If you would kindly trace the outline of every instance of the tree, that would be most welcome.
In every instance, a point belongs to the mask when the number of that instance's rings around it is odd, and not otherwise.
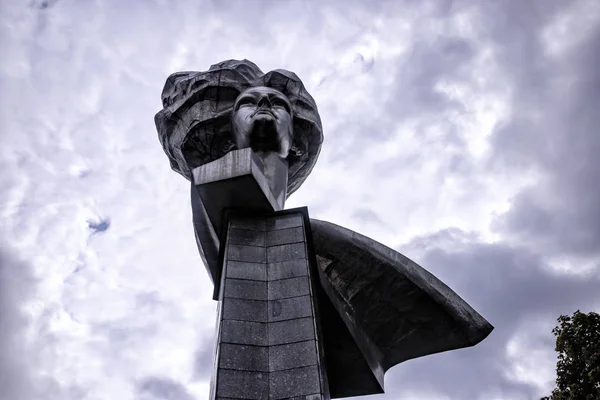
[[[571,316],[561,315],[557,320],[559,324],[552,331],[556,338],[556,350],[558,354],[556,387],[550,397],[545,397],[540,400],[600,400],[600,314],[593,312],[585,314],[578,310]]]

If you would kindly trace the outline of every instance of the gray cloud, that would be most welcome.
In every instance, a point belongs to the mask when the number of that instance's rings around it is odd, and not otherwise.
[[[367,208],[357,208],[352,214],[352,218],[359,220],[364,223],[374,223],[384,228],[386,226],[384,222],[375,212]]]
[[[555,254],[566,252],[589,256],[600,254],[600,159],[600,113],[596,110],[600,100],[600,72],[597,67],[600,62],[600,25],[585,39],[557,61],[548,63],[536,69],[529,68],[529,74],[519,80],[519,90],[514,94],[515,112],[512,120],[495,133],[495,161],[510,170],[515,171],[523,166],[537,169],[544,176],[540,181],[521,193],[514,199],[512,210],[498,221],[498,229],[518,236]]]
[[[436,90],[436,85],[443,79],[451,79],[455,81],[464,81],[471,78],[471,72],[468,68],[470,62],[480,49],[476,47],[477,43],[470,39],[462,37],[439,34],[439,36],[427,37],[427,41],[417,39],[411,44],[403,64],[396,69],[393,92],[397,93],[388,105],[390,113],[397,119],[426,115],[434,118],[443,112],[453,109],[460,112],[464,112],[462,103],[451,99],[446,94]],[[442,20],[442,24],[449,23]],[[417,27],[417,36],[420,31]]]
[[[23,335],[28,325],[28,319],[20,309],[22,303],[27,300],[33,289],[33,280],[30,274],[29,266],[23,261],[18,259],[5,248],[0,245],[0,398],[14,400],[26,400],[32,398],[32,383],[29,369],[27,368],[26,351]]]
[[[451,112],[462,114],[466,112],[463,104],[437,89],[437,84],[446,79],[456,82],[470,79],[469,63],[476,54],[477,50],[474,43],[464,38],[440,35],[426,38],[430,41],[418,40],[409,44],[406,53],[396,58],[393,63],[373,65],[370,69],[375,70],[379,68],[393,71],[393,87],[386,87],[383,82],[377,82],[376,96],[386,94],[385,100],[365,98],[364,102],[368,105],[372,103],[379,106],[376,114],[367,115],[363,112],[355,112],[347,116],[344,122],[331,134],[335,135],[343,132],[343,141],[350,144],[341,146],[334,159],[346,159],[348,148],[355,149],[368,148],[378,142],[391,138],[394,134],[395,128],[404,124],[414,124],[415,134],[426,141],[426,129],[434,124],[441,124],[442,137],[435,139],[443,144],[464,147],[465,143],[453,121],[448,117]],[[425,35],[427,23],[434,19],[430,14],[415,23],[415,36]],[[406,160],[394,160],[396,167],[407,165]],[[381,169],[382,174],[389,169],[384,165]]]
[[[110,225],[110,221],[109,217],[104,219],[100,219],[99,221],[93,221],[89,220],[88,222],[88,226],[90,230],[94,233],[99,233],[104,232],[109,229]]]
[[[61,386],[53,377],[36,375],[31,367],[39,358],[40,351],[53,352],[53,346],[50,338],[34,338],[32,342],[26,339],[28,330],[32,324],[31,317],[21,308],[35,297],[38,281],[34,278],[30,264],[17,255],[11,248],[4,243],[0,243],[0,398],[4,400],[52,400],[58,398],[68,400],[79,400],[85,395],[85,391],[77,385],[69,385]]]
[[[323,155],[305,189],[342,163],[344,172],[322,184],[322,192],[310,194],[310,212],[318,218],[318,208],[343,208],[348,220],[332,222],[367,224],[378,216],[386,227],[403,231],[402,216],[421,213],[429,198],[409,209],[402,200],[414,190],[399,179],[406,175],[419,175],[424,166],[435,165],[435,174],[434,186],[453,176],[466,191],[465,208],[476,202],[484,189],[481,174],[518,176],[536,170],[542,178],[515,196],[510,211],[497,217],[494,227],[504,240],[486,245],[476,234],[454,229],[419,237],[402,250],[446,282],[497,327],[490,337],[476,347],[410,361],[388,372],[386,394],[378,399],[397,399],[412,394],[460,399],[490,398],[491,391],[512,399],[534,398],[540,388],[505,375],[513,365],[505,347],[517,334],[534,349],[553,350],[552,337],[547,327],[559,314],[592,307],[598,302],[597,266],[586,278],[551,272],[545,256],[586,257],[593,260],[600,249],[599,118],[597,114],[600,46],[597,25],[581,36],[581,41],[558,55],[546,54],[542,32],[553,20],[564,16],[584,1],[535,0],[515,2],[423,1],[324,2],[318,7],[303,1],[277,6],[272,1],[122,3],[102,10],[84,2],[74,5],[53,1],[9,4],[2,42],[8,54],[0,65],[2,92],[16,96],[0,112],[3,123],[1,156],[3,189],[0,193],[2,233],[51,263],[41,276],[51,283],[74,269],[62,262],[86,254],[104,274],[77,273],[63,286],[54,287],[51,295],[67,304],[46,304],[37,339],[39,346],[27,354],[21,335],[31,321],[18,308],[34,294],[28,265],[5,253],[0,253],[0,397],[11,400],[85,398],[85,391],[71,385],[78,371],[64,354],[88,350],[82,357],[110,357],[145,339],[157,347],[171,339],[159,335],[160,326],[190,326],[211,315],[176,312],[177,308],[160,311],[161,297],[148,284],[163,292],[168,277],[189,276],[192,267],[201,269],[196,258],[171,260],[182,248],[173,245],[190,239],[189,216],[179,217],[178,210],[186,207],[187,186],[181,192],[163,183],[174,181],[156,141],[150,117],[160,106],[158,93],[171,68],[202,69],[225,58],[250,58],[265,70],[284,67],[297,72],[309,86],[311,73],[318,72],[313,84],[326,129]],[[108,287],[131,287],[134,308],[108,323],[81,325],[111,345],[95,352],[85,347],[93,338],[63,336],[61,354],[38,364],[51,374],[69,373],[62,386],[52,379],[37,381],[30,377],[38,371],[35,354],[47,349],[55,334],[47,326],[62,308],[79,307],[82,315],[92,314],[111,299]],[[442,82],[471,86],[473,97],[482,98],[504,89],[510,92],[510,112],[493,133],[489,163],[482,167],[467,150],[469,139],[452,117],[471,114],[463,102],[436,88]],[[136,383],[137,396],[142,399],[193,399],[184,383],[167,378],[149,377]],[[372,147],[392,140],[402,126],[411,126],[420,147],[385,159],[363,156]],[[195,379],[207,380],[212,369],[213,338],[203,336],[195,355],[180,362],[194,364]],[[102,396],[106,384],[131,378],[125,374],[109,378],[92,368],[84,378],[92,397]],[[106,235],[94,235],[93,241],[77,240],[89,234],[85,222],[92,215],[110,215],[113,223]],[[183,306],[197,300],[194,286],[168,301]],[[148,359],[140,357],[126,365],[116,356],[107,368],[118,366],[136,372]],[[374,198],[393,195],[399,206],[374,209]],[[159,232],[161,241],[151,241],[137,235],[149,226]],[[389,56],[384,46],[405,46],[407,51]],[[372,174],[360,192],[347,192],[364,180],[364,170]],[[576,14],[577,27],[597,10]],[[173,250],[173,256],[160,256],[157,244]],[[407,32],[394,18],[406,15]],[[109,225],[95,220],[91,229],[106,229]],[[92,287],[105,294],[91,302]],[[477,62],[488,50],[492,56],[483,63]],[[431,126],[439,131],[437,136],[428,136]],[[356,94],[360,102],[343,102]],[[143,315],[160,316],[143,323]],[[125,310],[118,301],[113,310]],[[339,60],[349,58],[350,67]]]
[[[540,321],[551,323],[562,313],[569,314],[577,309],[589,310],[600,304],[600,276],[596,275],[583,277],[553,272],[543,261],[543,256],[523,247],[516,247],[503,243],[486,244],[471,235],[454,230],[440,232],[435,235],[419,238],[403,248],[405,254],[421,254],[418,262],[446,283],[493,324],[496,328],[489,337],[475,347],[436,355],[406,362],[389,373],[387,384],[390,391],[400,395],[420,391],[426,388],[440,396],[444,395],[454,399],[484,399],[486,393],[495,393],[511,399],[529,399],[539,395],[539,388],[530,384],[517,382],[506,373],[510,370],[512,361],[507,353],[508,343],[517,335],[524,336],[530,344],[528,351],[532,353],[539,349],[553,350],[553,336],[548,328],[540,326]]]
[[[159,377],[147,377],[139,382],[136,388],[139,400],[196,400],[187,390],[184,385],[171,379]]]
[[[213,371],[214,355],[215,344],[214,343],[215,337],[206,337],[201,340],[199,347],[196,350],[194,356],[194,379],[207,381],[211,379],[211,375]]]
[[[547,264],[548,256],[576,257],[587,256],[592,260],[600,254],[600,159],[597,155],[600,150],[600,117],[596,110],[600,97],[600,73],[596,67],[600,59],[600,30],[598,24],[590,29],[586,36],[563,54],[554,57],[543,50],[542,29],[568,11],[568,7],[554,2],[486,3],[481,10],[482,24],[488,27],[485,38],[493,45],[502,71],[514,87],[509,118],[499,125],[492,137],[492,152],[489,167],[494,173],[513,174],[536,170],[542,178],[519,193],[513,200],[509,211],[497,217],[494,226],[507,240],[492,244],[481,242],[476,235],[449,230],[417,239],[404,248],[406,254],[421,252],[420,263],[445,282],[483,314],[497,329],[477,347],[410,361],[389,373],[388,389],[401,396],[419,392],[459,399],[474,399],[494,395],[514,399],[530,399],[543,394],[536,385],[519,382],[505,373],[512,367],[507,345],[517,336],[528,345],[526,357],[538,351],[552,354],[554,338],[548,328],[560,314],[570,314],[576,310],[597,310],[600,305],[600,265],[593,261],[586,275],[559,274]],[[529,373],[536,374],[536,367],[530,367]]]
[[[31,2],[31,6],[37,8],[41,10],[44,10],[52,7],[59,1],[57,0],[37,0]]]

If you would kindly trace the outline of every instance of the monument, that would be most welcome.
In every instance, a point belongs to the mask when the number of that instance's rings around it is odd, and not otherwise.
[[[383,393],[385,371],[403,361],[429,354],[476,345],[486,337],[494,328],[445,284],[403,255],[362,235],[331,223],[309,218],[307,207],[284,209],[285,201],[307,178],[317,160],[323,140],[321,123],[315,102],[296,75],[286,70],[274,70],[265,74],[254,64],[246,60],[228,60],[212,66],[206,72],[178,72],[168,78],[162,93],[163,108],[155,117],[159,138],[174,170],[190,180],[194,230],[200,255],[214,284],[214,299],[219,301],[211,399],[292,399],[318,400]]]

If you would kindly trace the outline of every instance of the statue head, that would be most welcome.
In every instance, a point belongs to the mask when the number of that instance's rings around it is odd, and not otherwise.
[[[288,98],[277,90],[262,86],[248,88],[240,94],[234,103],[232,117],[232,133],[235,146],[239,149],[251,147],[257,154],[273,152],[283,159],[287,158],[292,147],[293,139],[293,111]]]
[[[168,77],[162,93],[163,109],[156,114],[155,121],[160,140],[174,170],[190,180],[192,169],[220,158],[231,150],[251,147],[258,155],[275,153],[288,162],[288,195],[297,189],[305,180],[316,162],[323,139],[321,123],[316,104],[298,77],[292,72],[284,70],[274,70],[265,74],[254,64],[249,61],[228,60],[211,66],[206,72],[178,72]]]

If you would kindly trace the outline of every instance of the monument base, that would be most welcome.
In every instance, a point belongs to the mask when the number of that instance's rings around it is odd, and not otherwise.
[[[311,228],[302,210],[287,210],[258,216],[229,213],[222,262],[222,270],[219,294],[219,314],[214,373],[211,388],[211,399],[267,399],[330,400],[325,370],[315,287],[317,271],[310,261],[307,245],[307,230]]]

